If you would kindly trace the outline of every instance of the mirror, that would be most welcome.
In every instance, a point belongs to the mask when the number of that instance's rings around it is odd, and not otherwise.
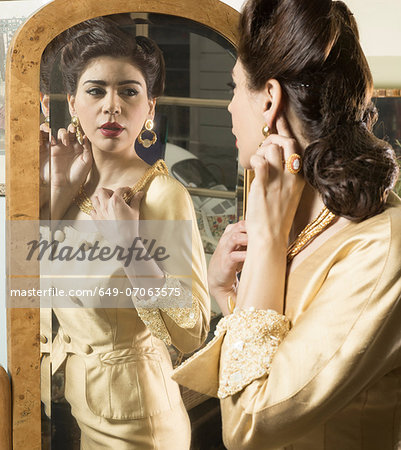
[[[42,401],[45,406],[42,416],[42,447],[77,449],[81,446],[90,448],[97,442],[118,446],[123,441],[135,448],[139,446],[137,437],[131,441],[127,435],[141,435],[141,445],[167,431],[153,431],[142,424],[152,418],[157,421],[162,421],[166,430],[169,421],[173,422],[170,432],[172,441],[180,448],[180,435],[185,433],[186,423],[177,413],[176,408],[166,409],[161,383],[166,384],[171,403],[176,402],[169,380],[150,379],[156,368],[150,374],[138,355],[144,353],[150,358],[144,330],[139,331],[143,344],[128,345],[127,341],[136,343],[136,336],[123,337],[121,330],[127,327],[139,327],[136,311],[125,310],[123,315],[111,305],[90,307],[94,299],[78,293],[91,289],[115,290],[119,284],[92,279],[98,273],[84,264],[79,273],[92,277],[83,284],[73,274],[67,284],[79,287],[61,307],[54,307],[53,314],[46,308],[41,307],[42,375]],[[162,14],[134,13],[107,17],[125,32],[153,39],[162,51],[166,62],[166,78],[164,95],[157,100],[154,122],[157,140],[147,148],[135,140],[136,153],[147,163],[151,165],[161,158],[165,161],[170,174],[187,188],[191,195],[205,253],[210,258],[225,227],[237,219],[239,185],[236,148],[231,129],[231,118],[227,110],[231,94],[229,87],[232,68],[235,62],[235,48],[217,33],[201,24],[174,16]],[[61,47],[52,68],[44,63],[40,72],[50,71],[50,133],[56,140],[59,128],[67,128],[71,118],[63,85],[60,64]],[[91,220],[72,204],[63,216],[62,224],[58,223],[56,232],[62,246],[93,242],[96,226],[92,232],[77,232],[82,221]],[[182,400],[192,416],[200,404],[208,400],[204,395],[182,389]],[[87,95],[82,96],[86,112],[93,99],[86,94],[93,91],[99,100],[109,86],[90,82],[83,92]],[[174,367],[187,358],[179,350],[180,342],[167,346]],[[54,288],[66,285],[65,278],[71,275],[61,262],[63,280],[52,279]],[[213,301],[211,337],[220,314],[217,303]],[[101,80],[111,72],[113,65],[102,60]],[[98,139],[93,135],[96,140],[92,142],[93,163],[97,163]],[[44,208],[42,219],[54,220],[53,211]],[[50,179],[55,175],[56,158],[51,158]],[[77,374],[84,370],[86,381],[76,384]],[[101,366],[89,368],[96,356],[102,360]],[[41,285],[46,273],[41,263]],[[125,118],[122,112],[113,118],[118,121]],[[52,378],[49,384],[50,367],[48,361],[50,354]],[[57,304],[61,298],[56,294],[52,301]],[[117,426],[122,429],[124,416],[126,430],[117,431]],[[170,199],[170,209],[179,199]],[[177,238],[175,247],[185,245]],[[111,397],[109,408],[102,408]],[[100,296],[100,303],[105,304],[107,299]],[[157,399],[150,399],[149,389]],[[66,352],[64,356],[56,357],[60,352]],[[156,346],[151,357],[159,351]],[[176,248],[168,254],[180,251]],[[86,422],[90,416],[94,422]],[[118,357],[119,363],[111,362]],[[45,183],[42,190],[49,189]],[[136,388],[140,394],[133,395]],[[110,262],[105,274],[110,271]],[[104,339],[108,332],[111,338]],[[104,321],[112,325],[105,327]],[[95,424],[101,422],[98,430]],[[74,241],[77,234],[79,242]]]
[[[47,44],[67,27],[95,16],[130,12],[135,20],[143,19],[137,34],[147,34],[158,42],[164,52],[168,74],[165,95],[158,102],[157,113],[168,119],[168,130],[166,134],[165,157],[171,174],[187,187],[193,199],[206,253],[210,255],[227,222],[236,218],[240,203],[237,198],[242,195],[238,177],[236,154],[227,107],[230,96],[228,86],[233,61],[236,23],[239,14],[217,0],[200,5],[194,0],[166,5],[151,1],[145,6],[130,2],[121,2],[89,1],[91,8],[85,9],[78,7],[72,13],[66,1],[56,0],[42,9],[25,24],[11,46],[8,71],[9,91],[16,94],[7,96],[10,125],[8,136],[9,178],[7,189],[10,205],[8,218],[16,222],[21,217],[35,220],[39,219],[40,196],[39,157],[39,91],[38,86],[40,57]],[[40,429],[39,376],[39,311],[26,303],[17,308],[14,302],[8,312],[9,330],[9,366],[14,386],[14,445],[18,448],[39,448],[41,432],[43,448],[48,444],[51,433],[49,423]],[[66,126],[65,113],[65,94],[54,89],[51,101],[51,127]],[[55,377],[52,390],[54,404],[69,406],[61,397],[63,376]],[[61,435],[63,426],[74,420],[63,411],[57,432]],[[66,448],[73,448],[79,438],[79,428],[74,428],[69,437],[71,446]],[[187,404],[196,405],[205,399],[196,399],[188,392]],[[53,319],[53,338],[59,325],[55,313]],[[185,83],[177,83],[178,75],[185,78]],[[13,274],[14,265],[10,263],[9,274]],[[8,242],[14,230],[11,226]],[[222,69],[219,65],[223,63],[227,65]],[[30,54],[29,61],[23,60]],[[31,286],[38,282],[31,280]]]

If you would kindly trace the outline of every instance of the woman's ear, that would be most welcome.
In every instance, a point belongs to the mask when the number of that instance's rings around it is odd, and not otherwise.
[[[269,79],[266,83],[263,91],[264,97],[263,114],[266,124],[271,128],[275,128],[275,124],[277,119],[279,115],[282,111],[283,105],[283,91],[280,83],[275,79]]]
[[[76,115],[75,110],[75,96],[71,95],[72,94],[67,94],[67,99],[69,107],[69,110],[71,117],[75,115]]]
[[[153,98],[148,100],[149,106],[149,118],[154,119],[155,114],[156,98]]]

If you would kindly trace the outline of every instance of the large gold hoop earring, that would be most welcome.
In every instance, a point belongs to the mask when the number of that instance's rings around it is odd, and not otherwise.
[[[155,144],[157,140],[157,136],[155,132],[153,130],[154,123],[152,119],[147,119],[144,125],[144,128],[140,133],[137,139],[140,144],[145,148],[148,148]],[[152,139],[143,138],[143,136],[142,135],[146,132],[148,132],[152,134]]]
[[[72,125],[75,129],[75,133],[77,140],[80,145],[83,145],[84,142],[83,135],[80,128],[80,122],[78,116],[75,116],[75,115],[71,117],[71,123]]]

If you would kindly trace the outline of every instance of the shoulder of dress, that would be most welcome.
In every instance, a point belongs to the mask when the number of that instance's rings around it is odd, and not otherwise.
[[[401,252],[401,200],[395,194],[391,193],[388,200],[385,208],[382,212],[359,223],[353,223],[346,229],[344,229],[344,233],[340,232],[343,238],[343,242],[347,245],[353,247],[355,251],[368,249],[372,252],[383,255],[399,250]]]
[[[401,199],[392,191],[389,196],[387,201],[386,206],[383,212],[365,221],[366,223],[367,229],[377,229],[378,233],[384,226],[386,231],[381,234],[383,240],[389,238],[393,241],[398,241],[401,245]]]
[[[155,193],[161,196],[174,194],[179,195],[190,196],[186,188],[177,180],[171,176],[167,173],[160,172],[155,175],[149,183],[147,187],[147,193]]]
[[[141,204],[143,218],[147,219],[151,218],[155,219],[188,220],[194,219],[194,215],[193,206],[190,194],[184,186],[177,180],[166,173],[157,173],[147,185],[145,189],[145,196]]]

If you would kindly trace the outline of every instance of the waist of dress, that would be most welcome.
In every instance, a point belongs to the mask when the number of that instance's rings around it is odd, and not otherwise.
[[[69,354],[73,354],[88,361],[92,364],[100,366],[108,366],[129,363],[137,361],[152,360],[170,366],[171,362],[166,348],[160,348],[157,346],[129,346],[121,348],[104,351],[104,346],[102,349],[86,344],[82,346],[67,343],[56,337],[52,347],[51,355],[53,374],[58,369]]]

